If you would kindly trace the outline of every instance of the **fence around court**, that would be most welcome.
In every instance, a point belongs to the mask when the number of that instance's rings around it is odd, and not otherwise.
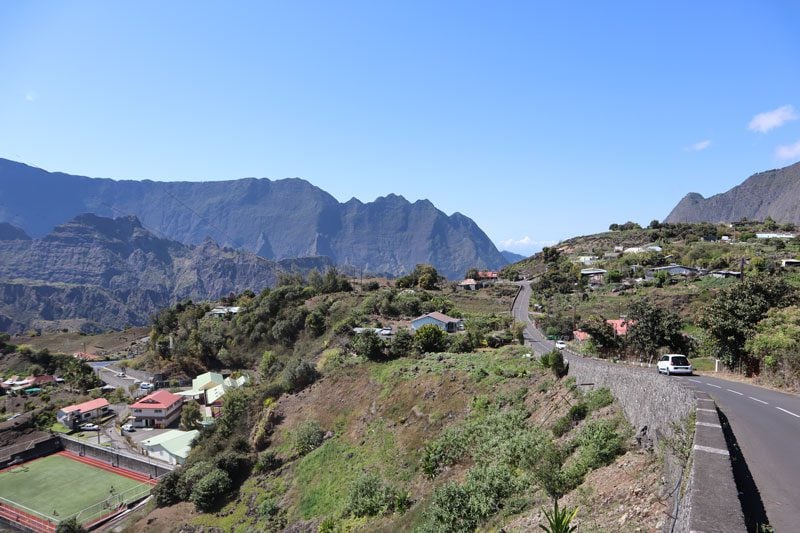
[[[92,524],[110,515],[116,514],[129,504],[143,499],[149,495],[154,485],[148,483],[143,483],[123,491],[115,492],[109,495],[109,497],[83,509],[74,515],[79,523],[85,526]]]
[[[60,520],[57,518],[29,508],[23,505],[8,499],[0,497],[0,518],[4,519],[9,523],[29,529],[38,533],[50,532],[55,531],[56,527]]]

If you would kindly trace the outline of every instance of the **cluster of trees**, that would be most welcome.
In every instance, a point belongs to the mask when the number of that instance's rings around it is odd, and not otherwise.
[[[765,275],[748,278],[721,291],[703,313],[699,323],[707,332],[707,344],[705,348],[708,354],[721,360],[728,368],[741,370],[750,375],[760,372],[763,368],[791,380],[797,380],[797,367],[796,356],[791,353],[794,336],[795,305],[798,301],[798,291],[781,277]]]
[[[73,390],[79,391],[84,393],[88,390],[102,385],[100,378],[95,374],[90,366],[75,358],[64,354],[51,354],[47,348],[36,350],[26,345],[21,345],[15,348],[17,352],[28,365],[25,373],[32,375],[43,375],[47,374],[56,375],[64,379],[66,384]]]
[[[432,265],[426,264],[418,264],[412,272],[405,276],[397,278],[396,285],[399,288],[418,288],[428,290],[436,290],[440,288],[440,284],[445,280]]]
[[[618,335],[611,324],[601,317],[593,316],[581,323],[581,329],[591,335],[590,349],[601,356],[627,356],[636,358],[641,361],[652,362],[662,349],[678,353],[689,353],[694,350],[692,340],[682,333],[683,323],[680,317],[673,311],[658,306],[643,298],[629,307],[627,316],[628,324],[626,335]]]

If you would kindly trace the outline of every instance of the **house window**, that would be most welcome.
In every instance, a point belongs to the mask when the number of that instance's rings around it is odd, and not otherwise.
[[[142,412],[142,410],[140,409],[134,409],[134,413],[139,414],[143,413]]]
[[[164,411],[160,409],[157,409],[153,412],[157,413],[161,413]]]

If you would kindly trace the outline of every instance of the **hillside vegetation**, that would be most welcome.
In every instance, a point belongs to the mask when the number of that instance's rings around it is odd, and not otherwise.
[[[572,347],[597,356],[626,358],[650,362],[663,352],[680,352],[695,357],[720,359],[729,369],[755,376],[771,384],[793,388],[800,386],[800,334],[797,307],[800,276],[796,267],[782,265],[783,260],[800,258],[800,241],[797,237],[760,239],[755,234],[793,232],[793,225],[779,225],[769,219],[763,222],[742,222],[735,225],[689,224],[661,224],[655,221],[646,229],[632,223],[611,225],[614,231],[571,239],[505,269],[503,276],[531,278],[534,291],[533,308],[540,326],[548,335],[571,339],[576,329],[590,334],[591,340],[574,343]],[[628,331],[621,336],[606,320],[622,318]],[[657,268],[669,265],[688,267],[686,273],[673,275]],[[582,269],[597,269],[605,274],[582,274]]]

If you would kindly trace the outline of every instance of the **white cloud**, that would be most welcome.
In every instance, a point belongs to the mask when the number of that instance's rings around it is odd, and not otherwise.
[[[712,145],[712,140],[702,140],[691,145],[686,148],[687,151],[692,151],[697,152],[702,151],[708,148]]]
[[[35,92],[27,92],[25,96],[25,100],[28,102],[32,102],[36,100],[37,100],[38,96]]]
[[[785,105],[774,110],[758,114],[753,117],[748,125],[748,130],[765,133],[773,129],[781,126],[785,123],[791,121],[796,120],[800,117],[791,105]]]
[[[513,238],[502,240],[499,242],[501,250],[506,250],[519,253],[526,252],[532,252],[537,251],[544,246],[551,246],[557,243],[557,241],[548,241],[550,240],[538,241],[533,239],[528,236],[523,236],[525,237],[515,239]]]
[[[787,145],[781,145],[776,148],[775,153],[776,158],[785,160],[790,159],[800,159],[800,140],[793,144]]]

